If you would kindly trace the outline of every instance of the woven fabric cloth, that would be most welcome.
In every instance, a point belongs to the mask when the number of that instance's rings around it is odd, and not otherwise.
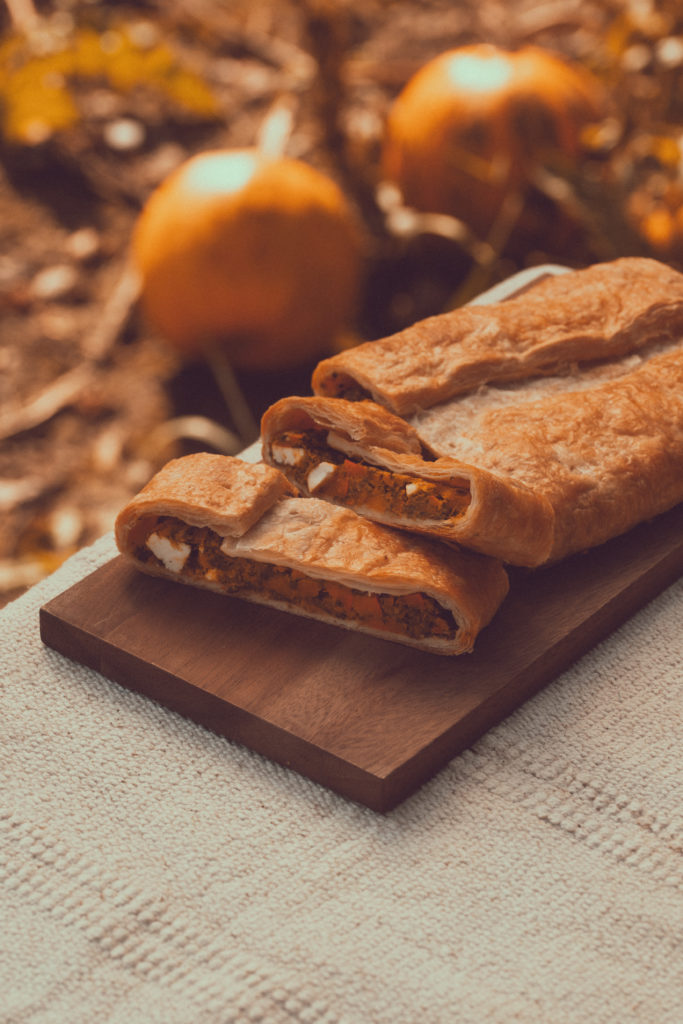
[[[683,1019],[683,699],[683,580],[668,590],[390,814],[382,817],[213,734],[41,646],[38,629],[38,607],[112,556],[113,538],[107,536],[1,612],[0,967],[0,1022],[15,1024],[222,1024],[233,1021],[272,1024],[460,1024],[537,1024],[679,1024]]]

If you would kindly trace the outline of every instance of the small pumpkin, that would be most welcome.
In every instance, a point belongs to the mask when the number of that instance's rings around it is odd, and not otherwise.
[[[300,160],[282,157],[269,158],[255,148],[206,151],[188,159],[151,194],[136,224],[131,253],[140,278],[142,311],[153,326],[186,358],[198,357],[210,347],[221,348],[236,368],[251,370],[273,370],[300,365],[330,350],[336,336],[354,317],[362,270],[362,244],[354,215],[341,189],[328,177]]]
[[[408,82],[390,107],[383,144],[382,167],[384,178],[398,185],[405,203],[423,212],[445,213],[460,218],[481,234],[488,232],[508,192],[527,183],[538,164],[573,164],[581,154],[583,128],[601,117],[604,107],[603,89],[597,79],[583,67],[571,65],[561,57],[531,45],[511,52],[489,44],[474,44],[444,52],[423,66]]]

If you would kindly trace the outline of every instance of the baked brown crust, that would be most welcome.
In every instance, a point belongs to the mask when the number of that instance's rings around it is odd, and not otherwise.
[[[617,357],[683,336],[683,274],[653,259],[629,257],[550,277],[539,282],[520,296],[493,305],[464,307],[422,321],[387,338],[362,344],[320,362],[313,373],[312,385],[315,395],[338,397],[351,382],[374,400],[402,416],[411,415],[492,381],[511,381],[560,372],[572,364]]]
[[[473,498],[465,513],[445,522],[419,521],[367,507],[356,510],[379,521],[453,541],[513,564],[535,567],[594,546],[683,501],[683,337],[676,341],[617,359],[574,368],[564,374],[503,385],[488,385],[421,411],[407,420],[425,451],[438,458],[430,462],[414,452],[392,452],[373,432],[371,444],[353,442],[351,430],[344,450],[357,459],[426,480],[467,480]],[[358,437],[358,409],[369,404],[319,398],[282,400],[275,418],[264,417],[264,459],[272,462],[270,424],[286,430],[290,417],[305,414],[322,427],[334,421],[336,434],[342,434],[345,413]],[[325,403],[334,404],[334,417],[324,415]],[[381,417],[374,415],[373,425],[381,425]]]
[[[442,456],[463,458],[500,479],[515,480],[549,502],[554,512],[553,543],[545,561],[554,561],[601,543],[683,501],[683,343],[675,349],[651,356],[612,379],[603,380],[600,370],[562,379],[561,386],[531,401],[522,388],[502,402],[495,388],[438,405],[412,421],[424,442]]]
[[[278,400],[265,412],[261,422],[261,436],[264,443],[285,429],[305,430],[315,426],[342,432],[352,441],[368,449],[378,446],[396,452],[419,454],[423,451],[418,433],[409,423],[373,402],[365,401],[350,403],[341,399],[330,399],[311,396],[299,397],[293,396]]]
[[[492,618],[508,590],[507,575],[499,561],[408,535],[377,525],[352,512],[315,499],[290,496],[290,486],[278,471],[268,466],[247,464],[229,456],[186,456],[168,465],[119,513],[114,534],[120,551],[146,573],[180,581],[183,577],[160,562],[142,562],[136,553],[156,518],[164,515],[199,527],[208,526],[224,538],[220,549],[232,557],[249,559],[300,571],[317,579],[329,580],[365,591],[398,595],[419,592],[427,595],[452,612],[459,628],[453,638],[400,636],[349,622],[336,623],[439,654],[458,654],[471,650],[478,633]],[[269,597],[253,593],[243,595],[250,600],[330,622],[330,616],[305,611]],[[252,511],[245,512],[247,491],[263,509],[255,522]],[[220,585],[208,578],[189,581],[208,589],[221,590]],[[277,491],[277,498],[263,504],[264,480],[269,486],[269,499]],[[245,515],[250,519],[250,526],[244,530]]]
[[[222,536],[243,534],[274,504],[286,494],[296,494],[295,490],[279,471],[263,464],[252,465],[237,459],[227,461],[224,456],[208,453],[197,453],[168,462],[125,507],[118,515],[115,526],[116,541],[121,550],[127,550],[132,542],[130,535],[137,523],[145,516],[176,516],[191,525],[209,527]]]
[[[343,399],[312,397],[292,397],[280,400],[265,413],[261,423],[262,454],[265,461],[287,473],[289,467],[278,464],[273,455],[272,444],[283,432],[315,429],[334,430],[339,447],[353,458],[402,474],[451,486],[466,482],[471,499],[465,512],[454,519],[445,521],[425,520],[380,509],[373,505],[355,507],[358,513],[378,522],[456,543],[517,565],[537,565],[549,557],[552,550],[555,512],[545,496],[507,475],[503,476],[462,460],[454,453],[428,462],[421,454],[425,446],[417,429],[372,402],[350,402]],[[300,487],[301,494],[311,496],[309,489]],[[398,439],[397,447],[392,450],[392,439]],[[436,430],[436,448],[440,431]]]

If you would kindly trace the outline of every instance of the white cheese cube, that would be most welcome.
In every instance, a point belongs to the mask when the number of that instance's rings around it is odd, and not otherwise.
[[[329,431],[326,438],[328,445],[333,448],[342,452],[344,452],[348,449],[349,441],[333,431]]]
[[[283,445],[273,444],[271,450],[273,460],[279,464],[294,466],[300,463],[304,457],[304,452],[302,449]]]
[[[407,496],[411,496],[419,491],[419,485],[416,483],[409,483],[405,485],[405,492]]]
[[[322,462],[311,469],[307,477],[307,486],[310,491],[313,491],[332,476],[336,469],[334,464],[327,462]]]
[[[166,537],[162,537],[154,533],[147,538],[146,545],[170,572],[177,573],[181,571],[191,551],[190,545],[183,543],[177,544]]]

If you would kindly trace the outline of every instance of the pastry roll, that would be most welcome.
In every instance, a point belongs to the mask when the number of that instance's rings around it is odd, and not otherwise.
[[[369,398],[405,417],[491,382],[517,381],[560,372],[573,365],[620,357],[683,336],[683,275],[665,264],[647,258],[629,257],[546,278],[519,296],[491,305],[469,305],[419,322],[391,336],[351,348],[320,362],[313,373],[313,393],[326,397]]]
[[[499,561],[380,526],[348,510],[320,500],[299,497],[278,469],[261,464],[251,465],[233,457],[200,453],[171,461],[119,512],[114,529],[119,551],[144,572],[238,597],[436,653],[452,655],[471,651],[477,634],[491,620],[508,591],[508,577]]]
[[[374,520],[451,541],[514,564],[533,568],[594,546],[683,501],[683,296],[678,297],[683,277],[651,260],[623,260],[544,281],[520,298],[476,311],[479,325],[490,316],[489,341],[481,328],[479,336],[436,343],[432,359],[426,352],[427,335],[409,352],[377,350],[374,381],[391,384],[390,404],[412,410],[419,397],[419,410],[400,416],[370,400],[320,396],[283,399],[266,412],[262,422],[263,460],[280,467],[300,492],[345,505]],[[553,349],[583,360],[550,373],[550,363],[538,374],[538,352]],[[498,359],[484,360],[484,348],[495,341],[502,346]],[[445,378],[462,390],[442,401]],[[651,270],[660,267],[661,283],[670,286],[668,302]],[[584,295],[586,306],[573,310],[565,299]],[[607,280],[630,286],[624,293],[604,288]],[[467,367],[469,390],[455,371],[456,366]],[[500,341],[502,322],[517,332]],[[412,370],[408,362],[421,350],[423,359]],[[533,363],[529,377],[521,378],[524,361]],[[506,364],[508,380],[485,380],[502,372]],[[319,386],[335,379],[317,372]],[[444,330],[457,319],[455,314],[444,317]],[[447,352],[452,376],[442,371]],[[559,341],[563,316],[569,325]]]

